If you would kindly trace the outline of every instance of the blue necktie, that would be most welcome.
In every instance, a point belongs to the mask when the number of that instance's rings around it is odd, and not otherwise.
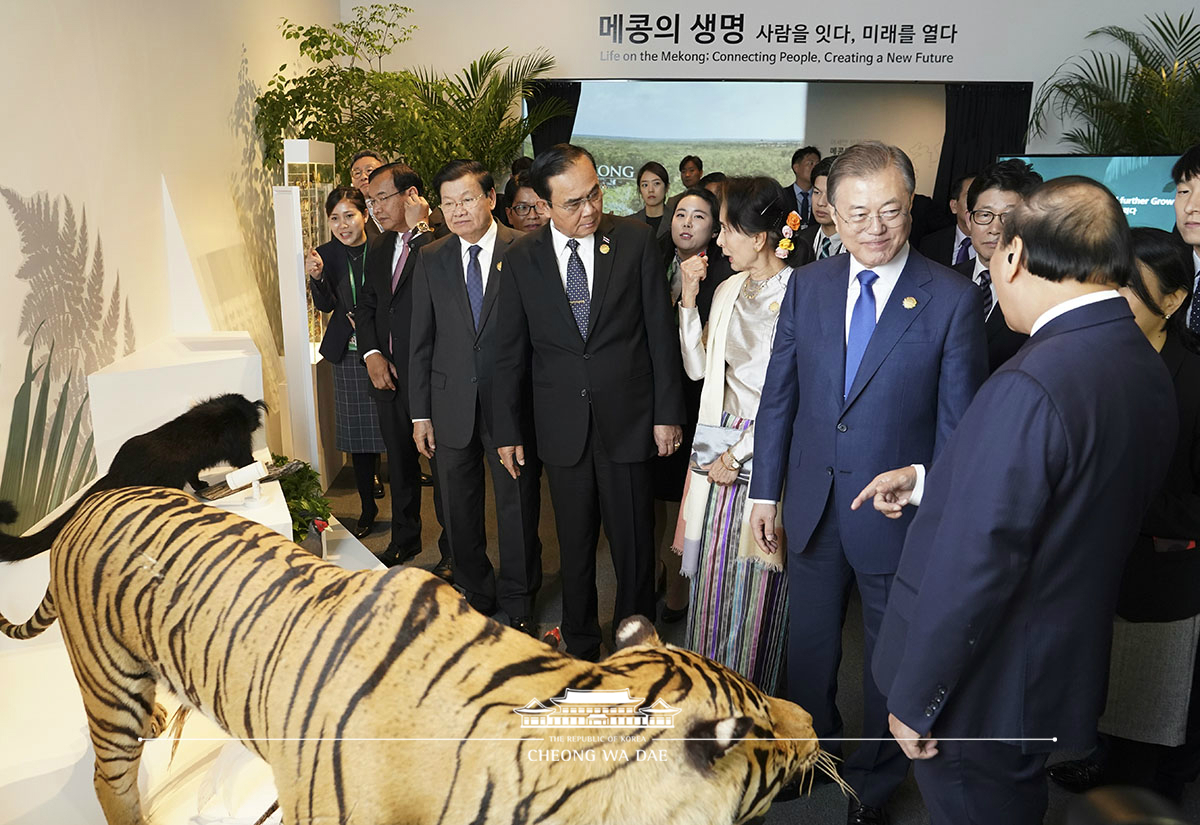
[[[877,274],[870,270],[862,270],[857,276],[860,286],[860,294],[853,308],[847,340],[845,366],[844,389],[844,398],[848,395],[858,369],[876,324],[876,305],[872,285],[878,278]]]
[[[960,243],[953,263],[958,264],[968,259],[969,255],[969,251],[971,243],[971,239],[967,237]]]
[[[586,273],[583,263],[578,253],[579,241],[572,238],[567,241],[567,246],[571,249],[567,267],[566,293],[579,331],[583,339],[587,340],[590,308],[590,299]]]
[[[982,293],[984,306],[984,311],[985,321],[988,316],[992,307],[992,296],[990,272],[986,269],[980,272],[978,285]]]
[[[467,266],[466,279],[466,287],[476,329],[478,329],[483,299],[484,288],[478,256],[481,250],[480,246],[473,245],[469,247],[470,258]]]
[[[801,198],[801,202],[799,206],[799,213],[802,223],[806,224],[809,222],[810,214],[809,200],[810,196],[809,192],[801,190],[800,194]]]

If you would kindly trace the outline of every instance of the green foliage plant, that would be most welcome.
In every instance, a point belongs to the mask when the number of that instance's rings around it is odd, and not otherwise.
[[[1106,26],[1090,32],[1088,37],[1106,37],[1125,47],[1126,55],[1092,50],[1070,58],[1040,87],[1030,119],[1030,135],[1044,136],[1052,115],[1070,126],[1060,140],[1086,154],[1177,155],[1195,142],[1200,132],[1200,24],[1193,22],[1194,10],[1173,18],[1164,13],[1146,17],[1146,32],[1137,32],[1117,26]]]
[[[445,162],[454,158],[473,158],[496,172],[505,172],[525,140],[545,120],[571,112],[562,101],[547,100],[536,103],[523,115],[521,105],[532,97],[538,81],[556,65],[552,56],[542,50],[512,59],[505,49],[489,51],[453,77],[428,69],[384,71],[382,60],[412,36],[415,26],[401,24],[413,9],[393,3],[354,7],[355,18],[328,26],[303,25],[284,19],[281,28],[284,39],[297,40],[301,58],[310,65],[304,73],[287,75],[288,64],[282,65],[256,100],[255,127],[263,143],[265,164],[270,167],[282,162],[284,137],[325,141],[335,144],[339,177],[347,183],[350,157],[361,148],[373,148],[387,159],[404,159],[428,182]]]
[[[292,519],[294,541],[301,542],[306,538],[315,518],[328,521],[331,515],[330,502],[322,489],[320,476],[308,463],[300,462],[302,466],[297,470],[279,478],[279,482]],[[272,468],[285,467],[292,459],[272,453]]]

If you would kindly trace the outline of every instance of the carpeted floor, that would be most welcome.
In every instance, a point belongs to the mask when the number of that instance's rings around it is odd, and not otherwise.
[[[849,738],[861,732],[862,696],[862,636],[861,611],[856,595],[849,609],[844,634],[844,654],[841,667],[839,704]],[[561,588],[558,545],[549,494],[543,477],[543,504],[540,531],[543,547],[544,584],[538,596],[536,616],[542,633],[556,626],[561,614]],[[767,817],[766,825],[838,825],[845,821],[846,801],[838,788],[828,785],[815,789],[811,796],[773,806]],[[912,773],[887,806],[893,825],[923,825],[929,821]],[[351,528],[359,516],[359,503],[350,466],[343,469],[328,492],[336,517]],[[610,641],[615,579],[606,541],[601,537],[597,567],[600,617],[606,638]],[[434,511],[432,490],[426,487],[423,494],[423,551],[411,564],[430,570],[439,560],[437,541],[439,533]],[[381,514],[374,530],[363,543],[376,554],[385,550],[389,540],[389,502],[386,497],[377,502]],[[1073,796],[1051,784],[1047,825],[1064,825]],[[1200,823],[1200,793],[1193,784],[1185,798],[1185,813],[1190,821]],[[489,485],[487,509],[489,552],[494,565],[498,563],[495,551],[495,514]],[[683,636],[683,623],[661,624],[657,626],[664,641],[680,644]],[[1053,754],[1051,761],[1075,757],[1079,754]],[[506,621],[502,613],[495,618]]]

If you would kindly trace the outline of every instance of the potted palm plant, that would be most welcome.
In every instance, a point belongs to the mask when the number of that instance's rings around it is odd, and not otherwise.
[[[1193,23],[1194,11],[1173,18],[1164,13],[1146,17],[1146,31],[1140,32],[1117,26],[1106,26],[1090,32],[1088,37],[1105,37],[1125,47],[1126,54],[1090,50],[1067,60],[1038,90],[1030,121],[1029,134],[1037,136],[1045,135],[1053,116],[1068,126],[1060,140],[1086,154],[1176,155],[1194,143],[1200,131],[1200,24]]]

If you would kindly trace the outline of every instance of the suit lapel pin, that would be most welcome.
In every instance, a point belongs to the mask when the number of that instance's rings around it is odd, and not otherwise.
[[[780,306],[778,301],[772,301],[769,306],[769,310],[773,313],[777,313],[779,310],[779,306]]]
[[[502,261],[498,261],[496,264],[496,270],[501,272],[502,268]]]
[[[917,307],[918,303],[915,297],[909,296],[903,299],[902,305],[906,310],[911,310]]]
[[[599,252],[604,255],[606,255],[610,252],[609,239],[607,236],[602,236],[601,240],[601,244],[599,247]]]

